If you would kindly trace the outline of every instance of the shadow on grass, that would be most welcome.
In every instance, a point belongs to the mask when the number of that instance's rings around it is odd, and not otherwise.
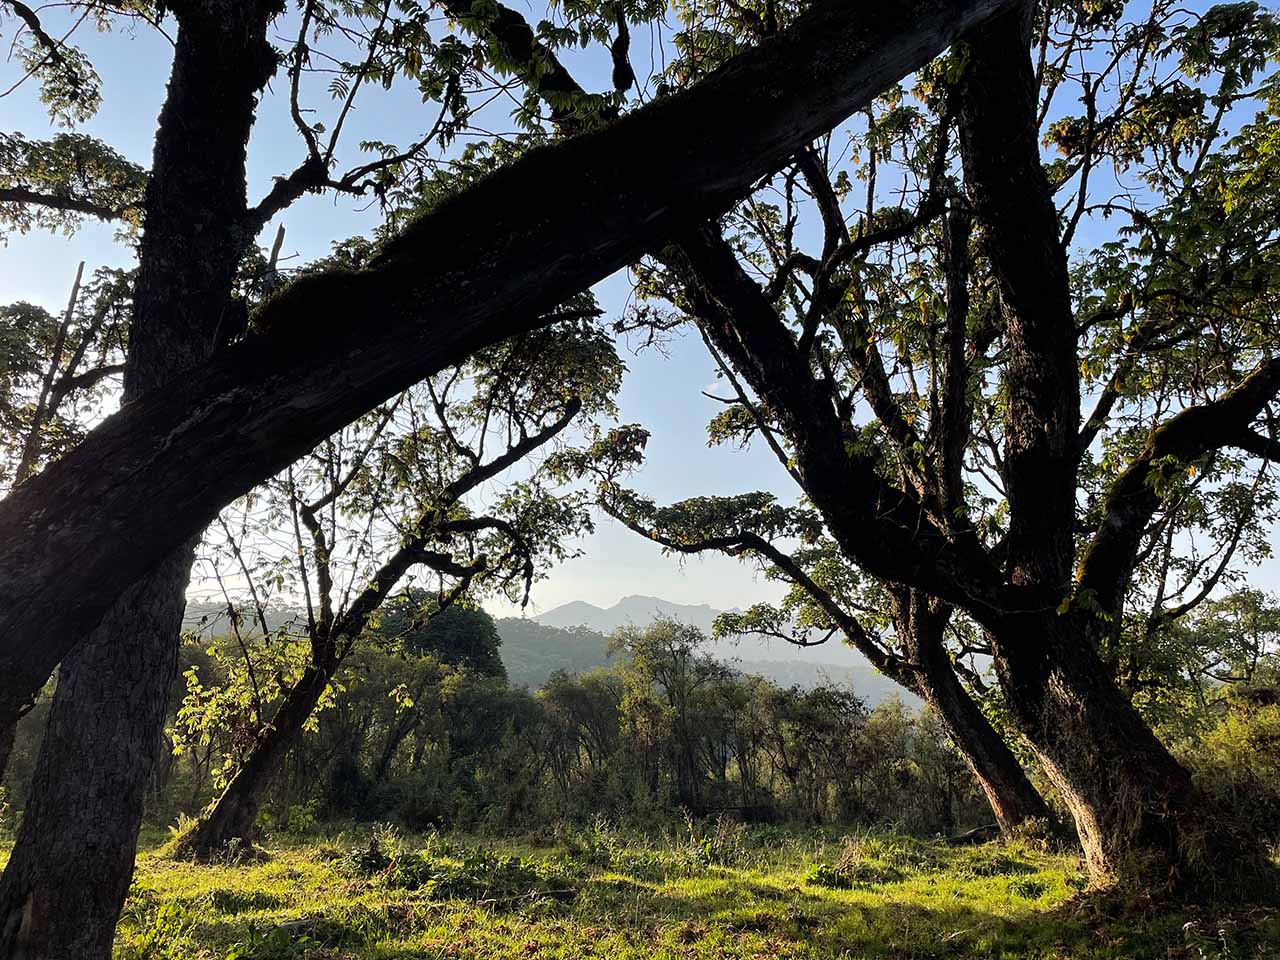
[[[1210,960],[1280,958],[1280,910],[1258,907],[1199,907],[1117,910],[1115,898],[1081,894],[1056,906],[1037,903],[1039,892],[1029,897],[1018,892],[1027,881],[1019,875],[1002,881],[1009,891],[1001,898],[996,887],[980,893],[955,884],[930,894],[927,876],[910,881],[836,892],[798,883],[785,886],[746,879],[708,885],[694,884],[654,891],[650,919],[664,917],[667,927],[663,940],[672,947],[683,942],[695,948],[703,937],[761,933],[799,947],[806,956],[863,958],[1046,958],[1080,960]]]
[[[889,882],[861,881],[862,873],[849,872],[846,888],[833,889],[812,881],[820,875],[802,863],[762,871],[721,867],[658,876],[557,863],[555,897],[536,886],[441,900],[428,888],[409,890],[377,878],[349,877],[335,870],[250,867],[206,873],[206,868],[182,867],[186,888],[163,897],[152,890],[135,890],[134,906],[144,926],[164,901],[181,904],[191,917],[193,956],[224,958],[233,944],[255,943],[235,956],[257,960],[384,960],[390,958],[600,957],[615,960],[662,958],[799,960],[941,958],[1075,960],[1280,960],[1280,912],[1258,908],[1117,909],[1117,898],[1079,895],[1069,863],[1024,851],[996,848],[962,856],[941,852],[926,859],[899,850],[894,868],[902,878]]]

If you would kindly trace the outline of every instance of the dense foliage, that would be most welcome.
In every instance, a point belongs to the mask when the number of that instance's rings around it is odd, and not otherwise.
[[[837,686],[781,687],[761,676],[742,674],[708,655],[704,635],[672,620],[614,634],[608,665],[576,673],[557,671],[536,691],[510,686],[501,659],[503,648],[494,620],[477,607],[456,606],[406,632],[394,604],[377,637],[352,654],[330,688],[262,808],[262,826],[277,839],[338,821],[395,821],[410,829],[451,828],[505,835],[604,820],[642,830],[668,830],[686,818],[875,827],[893,826],[919,835],[952,834],[989,822],[991,814],[967,769],[930,711],[914,713],[893,700],[870,710],[853,692]],[[256,724],[248,666],[264,676],[297,668],[275,642],[245,648],[230,634],[211,638],[193,634],[183,649],[187,666],[171,720],[173,754],[153,788],[149,820],[160,827],[194,815],[219,791],[252,745]],[[1266,679],[1280,667],[1274,646],[1251,658],[1252,679],[1202,681],[1185,673],[1183,707],[1161,729],[1204,786],[1279,842],[1280,705]],[[23,728],[14,760],[14,785],[23,784],[37,741],[43,705]]]
[[[834,686],[780,688],[763,677],[740,674],[705,653],[705,639],[697,630],[669,621],[615,635],[610,665],[580,674],[558,671],[536,692],[511,687],[497,660],[500,648],[493,621],[480,609],[459,607],[402,636],[382,625],[386,639],[366,644],[348,659],[297,745],[262,811],[265,825],[278,832],[304,829],[319,820],[396,820],[411,828],[456,827],[507,833],[562,822],[585,824],[597,818],[656,827],[683,819],[722,816],[751,821],[898,825],[922,833],[949,832],[987,822],[986,806],[934,720],[891,702],[870,711],[852,691]],[[246,654],[231,636],[208,645],[192,640],[185,692],[176,715],[176,755],[158,789],[152,816],[158,821],[194,814],[244,758],[255,728],[248,673],[250,660],[263,675],[279,668],[268,645]]]

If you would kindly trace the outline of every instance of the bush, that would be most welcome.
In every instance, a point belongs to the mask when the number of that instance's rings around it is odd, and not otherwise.
[[[1238,817],[1246,827],[1266,837],[1273,843],[1280,843],[1280,704],[1260,705],[1243,696],[1231,696],[1219,701],[1225,705],[1210,727],[1197,738],[1177,745],[1178,758],[1190,768],[1198,785],[1224,809]]]
[[[454,899],[497,902],[534,900],[540,897],[572,897],[576,892],[577,880],[563,864],[552,861],[499,855],[480,848],[455,849],[447,840],[431,839],[422,851],[405,851],[401,840],[392,826],[380,826],[374,830],[367,845],[353,848],[341,859],[341,868],[350,875],[368,879],[377,879],[391,887],[424,892],[437,901]]]

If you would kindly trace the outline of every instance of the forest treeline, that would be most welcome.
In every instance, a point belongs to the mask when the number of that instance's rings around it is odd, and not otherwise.
[[[712,657],[700,630],[671,621],[620,631],[609,640],[609,664],[580,673],[559,669],[537,690],[511,685],[501,659],[496,623],[480,609],[457,607],[404,636],[370,645],[354,656],[292,750],[260,813],[262,833],[304,831],[322,821],[392,821],[411,829],[456,828],[509,834],[602,819],[643,830],[693,818],[724,816],[749,822],[892,825],[921,834],[950,833],[989,822],[991,811],[935,719],[890,701],[871,710],[852,690],[836,685],[782,687],[761,676],[744,674]],[[246,648],[229,633],[212,637],[192,633],[182,647],[183,668],[166,731],[168,754],[151,787],[148,820],[159,828],[194,818],[227,785],[260,733],[259,718],[278,708],[279,693],[303,660],[293,639],[250,637]],[[14,752],[10,801],[17,808],[38,747],[45,702],[21,728]]]
[[[623,628],[607,639],[591,631],[533,626],[530,630],[590,651],[605,641],[608,665],[556,670],[537,690],[509,683],[498,623],[478,607],[455,606],[406,632],[394,613],[337,677],[266,794],[255,835],[305,834],[327,823],[394,822],[409,830],[454,829],[498,835],[540,834],[601,821],[639,831],[665,830],[687,818],[728,818],[749,823],[828,824],[947,836],[991,823],[991,809],[967,766],[930,709],[911,710],[895,699],[871,708],[851,689],[835,684],[785,687],[722,662],[708,653],[708,637],[695,627],[662,618],[647,628]],[[282,611],[272,636],[214,633],[220,620],[187,635],[166,729],[166,755],[150,787],[149,823],[184,830],[233,779],[305,658],[291,618]],[[1235,674],[1152,685],[1147,700],[1153,719],[1204,786],[1247,817],[1254,828],[1280,841],[1280,655],[1265,652],[1229,667]],[[19,731],[6,803],[18,809],[38,749],[47,695]],[[1051,824],[1027,824],[1025,835],[1047,834]]]

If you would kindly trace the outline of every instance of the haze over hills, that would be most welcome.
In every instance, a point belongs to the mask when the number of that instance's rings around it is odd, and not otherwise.
[[[712,654],[746,672],[764,675],[782,685],[812,686],[825,680],[849,685],[871,705],[896,696],[912,706],[920,705],[917,699],[877,672],[860,653],[834,639],[818,647],[801,648],[775,638],[750,635],[741,638],[711,641]],[[566,661],[583,663],[588,651],[599,646],[590,633],[606,635],[623,626],[645,626],[663,616],[700,628],[710,636],[712,624],[721,611],[705,604],[685,605],[650,596],[633,595],[624,597],[608,609],[583,601],[572,601],[531,619],[536,623],[568,632],[563,638],[562,647]],[[512,666],[524,666],[533,631],[517,627],[522,621],[514,618],[498,621],[504,643],[504,656],[514,682],[526,682]],[[551,650],[544,650],[537,659],[545,663],[556,659]]]
[[[606,609],[583,601],[573,601],[532,618],[500,618],[495,621],[502,640],[501,655],[512,683],[537,690],[556,670],[577,674],[608,665],[607,636],[618,628],[627,625],[643,627],[664,616],[699,628],[710,636],[712,623],[722,611],[705,604],[683,605],[652,596],[631,595]],[[710,641],[711,654],[744,672],[762,675],[783,686],[811,687],[826,681],[849,686],[871,706],[895,697],[914,708],[921,702],[877,672],[860,653],[834,640],[818,647],[800,648],[774,638],[751,635],[734,640]],[[208,601],[192,601],[187,604],[184,628],[212,635],[229,631],[225,604]],[[302,621],[303,612],[288,606],[273,606],[266,611],[269,629],[275,630],[291,620]],[[244,628],[253,633],[257,624],[247,623]]]
[[[540,623],[564,628],[582,626],[607,634],[623,626],[646,626],[659,617],[669,617],[683,623],[698,627],[710,636],[713,621],[723,612],[708,605],[682,605],[651,596],[633,595],[622,598],[614,606],[604,609],[582,601],[575,601],[553,609],[535,618]],[[776,638],[750,635],[737,639],[712,641],[716,652],[727,659],[740,659],[746,661],[803,661],[850,667],[869,667],[865,658],[855,650],[833,639],[819,647],[801,648]]]
[[[679,604],[656,597],[640,595],[625,596],[611,607],[606,609],[584,601],[572,601],[533,618],[542,624],[564,628],[585,626],[606,634],[622,626],[644,626],[661,616],[670,617],[709,632],[713,621],[721,612],[706,604],[692,605]]]

